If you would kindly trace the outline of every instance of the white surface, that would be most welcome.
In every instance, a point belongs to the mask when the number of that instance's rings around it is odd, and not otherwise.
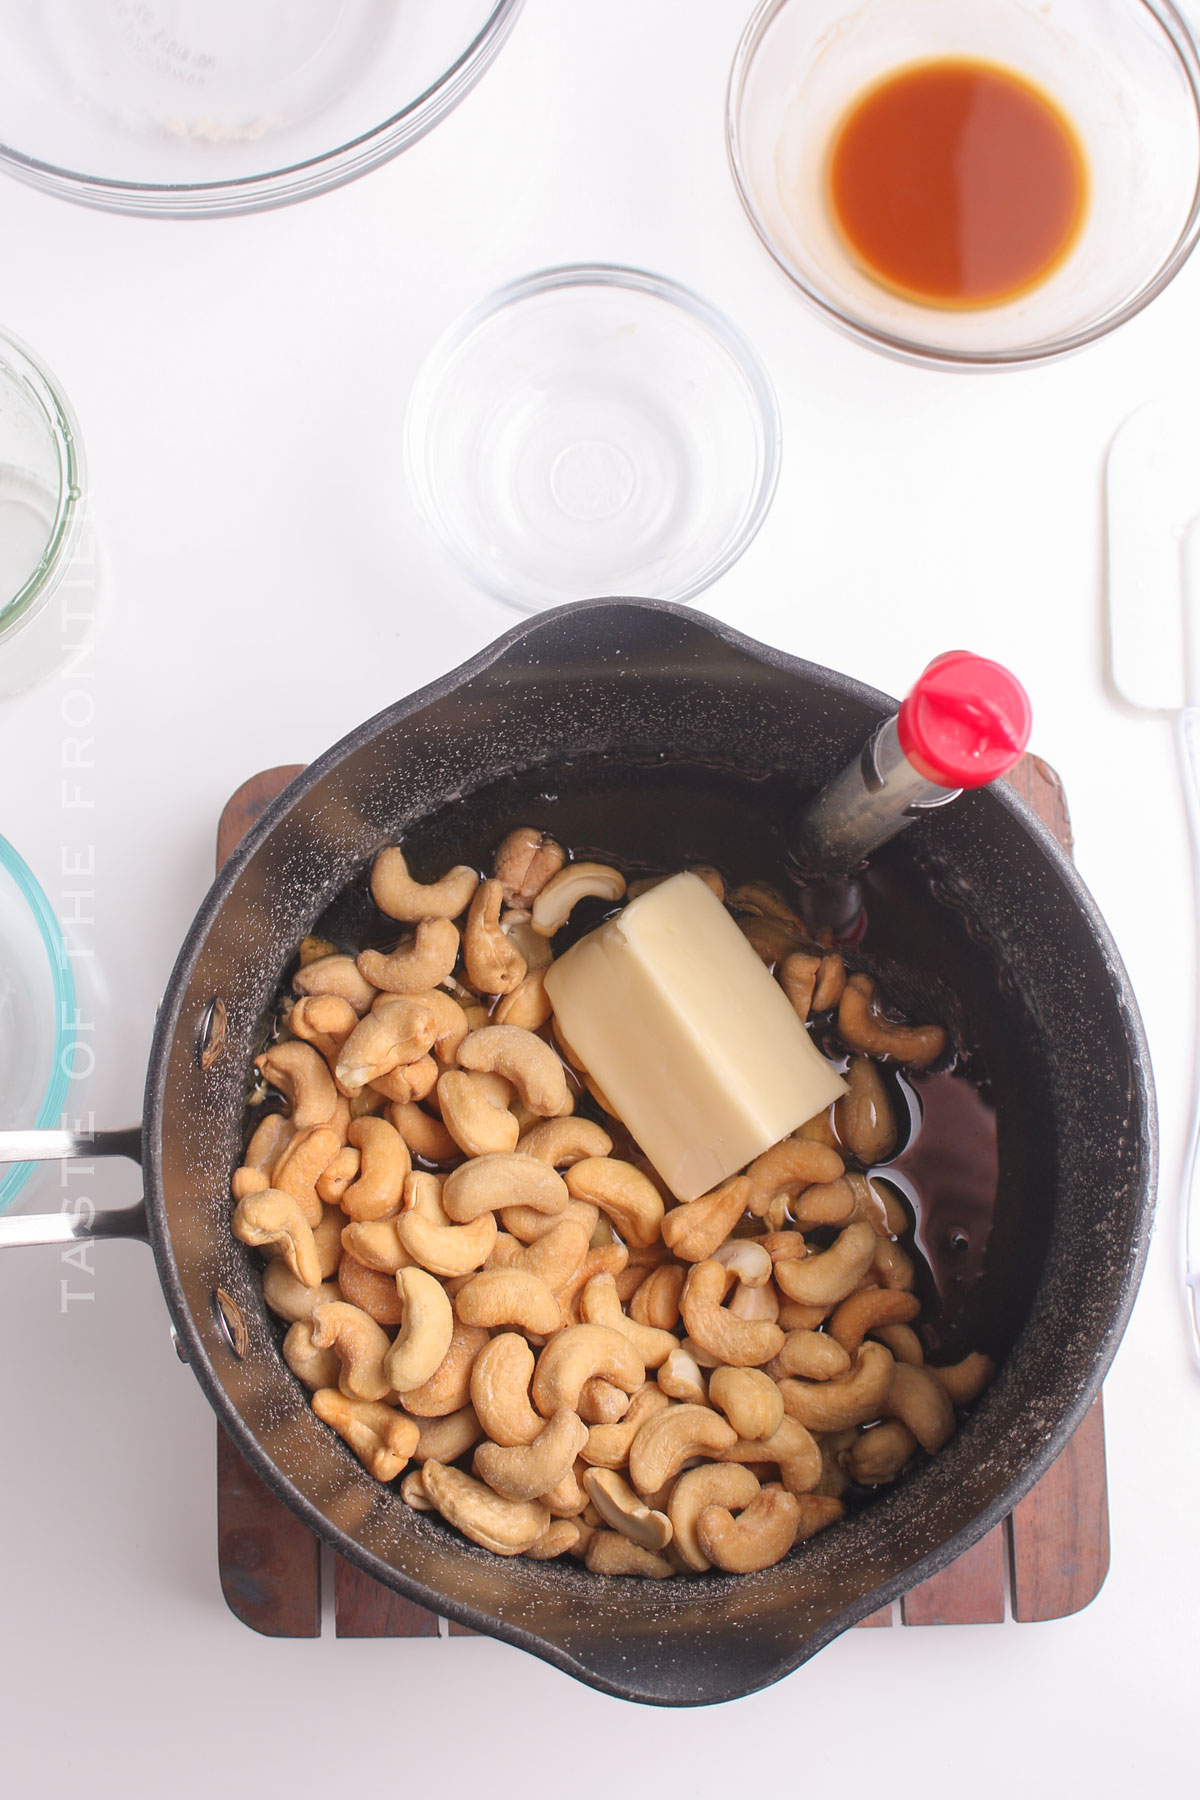
[[[840,340],[806,314],[740,217],[721,148],[722,87],[747,0],[648,6],[641,0],[531,0],[509,46],[479,88],[438,132],[368,180],[293,210],[242,221],[175,225],[94,216],[0,182],[4,324],[47,357],[79,412],[105,555],[108,615],[83,669],[0,710],[5,829],[50,891],[95,888],[91,936],[107,979],[91,1094],[107,1123],[136,1117],[155,1003],[211,872],[215,823],[227,794],[254,768],[309,758],[378,707],[456,664],[514,617],[461,581],[416,519],[401,476],[399,422],[418,361],[451,318],[502,281],[556,261],[601,258],[640,264],[688,282],[745,328],[778,384],[785,434],[782,487],[759,540],[703,604],[753,634],[898,691],[934,652],[960,643],[1013,664],[1031,689],[1036,747],[1065,777],[1081,866],[1126,956],[1151,1036],[1163,1119],[1163,1209],[1141,1298],[1106,1387],[1113,1570],[1090,1610],[1055,1624],[851,1633],[777,1688],[726,1709],[672,1716],[601,1698],[511,1649],[485,1641],[277,1643],[256,1639],[226,1612],[216,1583],[213,1417],[173,1353],[149,1255],[137,1245],[101,1246],[90,1278],[51,1250],[9,1253],[0,1269],[6,1456],[0,1499],[7,1626],[0,1658],[5,1790],[39,1795],[255,1794],[324,1784],[520,1796],[547,1779],[578,1797],[778,1790],[855,1787],[925,1797],[1183,1792],[1193,1769],[1200,1386],[1189,1367],[1179,1291],[1176,1202],[1193,1052],[1192,896],[1170,726],[1123,711],[1104,687],[1101,625],[1103,464],[1108,441],[1127,412],[1197,376],[1200,262],[1122,335],[1071,362],[1029,374],[953,378],[891,364]],[[136,1177],[125,1167],[71,1185],[97,1199],[129,1196]],[[59,1312],[62,1279],[95,1297]]]

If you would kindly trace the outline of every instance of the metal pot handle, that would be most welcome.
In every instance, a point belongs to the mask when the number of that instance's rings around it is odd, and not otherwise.
[[[76,1208],[50,1214],[0,1217],[0,1249],[24,1245],[46,1245],[98,1238],[126,1238],[149,1243],[149,1232],[144,1200],[126,1208],[100,1211]],[[141,1165],[141,1127],[114,1130],[85,1132],[62,1130],[0,1130],[0,1164],[60,1160],[121,1155]]]

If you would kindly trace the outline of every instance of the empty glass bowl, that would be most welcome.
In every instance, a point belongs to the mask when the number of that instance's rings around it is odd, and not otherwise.
[[[497,597],[528,612],[583,598],[631,595],[679,601],[690,600],[736,561],[758,530],[773,497],[779,466],[779,423],[773,389],[755,354],[729,321],[695,294],[660,277],[617,266],[576,266],[535,274],[494,294],[452,327],[421,368],[410,402],[406,431],[407,467],[419,506],[468,576]]]
[[[76,1017],[75,985],[63,937],[51,906],[25,862],[5,839],[0,838],[0,1129],[58,1126],[70,1084],[72,1032]],[[31,1174],[33,1165],[0,1165],[0,1211],[12,1203]]]
[[[439,122],[474,85],[506,39],[523,0],[222,0],[42,0],[37,4],[0,4],[0,167],[41,189],[109,210],[174,217],[250,212],[297,200],[348,181],[401,152]]]
[[[1019,364],[1061,355],[1101,337],[1139,312],[1176,275],[1200,235],[1200,52],[1170,0],[814,0],[762,0],[746,29],[734,60],[727,100],[728,147],[735,183],[751,223],[778,265],[823,317],[873,346],[911,359],[953,366]],[[884,285],[856,258],[837,227],[828,192],[832,140],[852,103],[887,76],[924,61],[961,57],[1000,66],[1033,83],[1074,125],[1088,168],[1088,209],[1070,251],[1039,286],[997,303],[960,310],[918,302]]]

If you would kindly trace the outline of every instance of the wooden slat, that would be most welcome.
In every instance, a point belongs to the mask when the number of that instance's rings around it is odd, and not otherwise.
[[[892,1627],[892,1610],[889,1606],[880,1609],[858,1622],[858,1628],[873,1628]]]
[[[378,1583],[335,1553],[334,1568],[336,1635],[340,1638],[415,1637],[438,1637],[439,1620],[434,1614]]]
[[[946,1568],[904,1596],[901,1603],[902,1621],[906,1626],[987,1623],[1002,1623],[1005,1617],[1005,1564],[1007,1553],[1005,1529],[1002,1523]]]
[[[304,768],[303,764],[281,766],[255,774],[241,785],[226,803],[218,823],[215,867],[219,870],[247,832],[269,805]]]
[[[1098,1594],[1109,1568],[1109,1536],[1102,1401],[1098,1398],[1064,1452],[1011,1516],[1013,1589],[1012,1616],[1021,1622],[1063,1618],[1084,1609]]]
[[[222,1593],[232,1613],[252,1630],[269,1637],[312,1638],[321,1635],[319,1548],[317,1537],[260,1481],[218,1422],[217,1429],[218,1563]]]

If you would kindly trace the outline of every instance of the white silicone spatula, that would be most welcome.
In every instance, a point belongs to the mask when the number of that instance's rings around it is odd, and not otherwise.
[[[1198,896],[1200,892],[1200,430],[1197,397],[1190,396],[1144,406],[1123,423],[1110,448],[1107,476],[1108,528],[1108,617],[1111,678],[1120,697],[1139,710],[1175,718]],[[1184,1291],[1196,1365],[1200,1371],[1200,1089],[1194,1100],[1182,1189]],[[1200,1074],[1200,1039],[1196,1067]]]

